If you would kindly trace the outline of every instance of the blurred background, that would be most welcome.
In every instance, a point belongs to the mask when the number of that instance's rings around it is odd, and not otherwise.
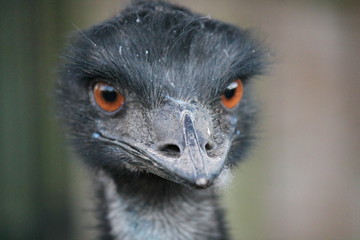
[[[259,132],[259,144],[253,150],[249,160],[240,165],[234,174],[232,185],[224,191],[223,204],[228,213],[229,226],[235,240],[360,240],[360,21],[360,2],[356,0],[321,0],[317,1],[283,0],[172,0],[196,11],[255,31],[271,50],[272,65],[268,74],[257,80],[256,91],[262,110]],[[81,164],[65,145],[62,133],[55,118],[52,103],[52,89],[56,74],[56,66],[69,32],[92,25],[112,16],[128,4],[130,0],[75,0],[0,0],[0,236],[0,240],[57,239],[83,240],[94,239],[91,186],[87,185],[86,172]]]

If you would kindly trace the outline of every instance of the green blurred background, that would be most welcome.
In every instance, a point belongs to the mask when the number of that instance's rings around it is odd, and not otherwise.
[[[232,185],[224,191],[223,207],[227,209],[232,234],[236,240],[360,240],[360,105],[360,2],[356,0],[285,1],[281,0],[196,0],[172,1],[181,4],[204,14],[248,28],[253,28],[272,50],[273,64],[269,73],[257,82],[256,91],[263,108],[259,132],[260,139],[249,160],[241,165],[234,174]],[[94,239],[91,186],[82,165],[65,145],[64,138],[56,120],[52,103],[52,89],[56,74],[56,66],[68,34],[78,28],[84,28],[112,16],[125,6],[130,1],[102,0],[0,0],[0,240],[44,239],[49,240],[63,239],[80,240]]]

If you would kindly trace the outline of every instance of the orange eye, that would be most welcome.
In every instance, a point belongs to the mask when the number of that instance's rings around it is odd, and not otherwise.
[[[99,83],[96,83],[93,89],[94,100],[99,107],[105,111],[109,112],[113,112],[117,110],[123,105],[125,100],[124,96],[119,93],[114,87],[108,84],[101,82],[97,82]]]
[[[227,108],[233,108],[237,106],[237,105],[240,101],[243,95],[243,85],[241,81],[239,79],[235,81],[228,86],[225,91],[221,97],[221,101],[223,105]]]

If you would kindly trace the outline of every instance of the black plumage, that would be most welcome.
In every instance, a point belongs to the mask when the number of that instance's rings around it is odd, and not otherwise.
[[[228,173],[230,168],[242,159],[252,139],[255,111],[250,89],[252,78],[262,72],[265,65],[264,50],[248,31],[192,12],[184,8],[167,3],[151,1],[138,1],[113,18],[78,33],[73,37],[64,54],[65,60],[61,68],[61,73],[56,89],[59,113],[66,125],[73,144],[83,159],[94,171],[96,187],[99,198],[100,219],[102,228],[102,239],[228,239],[226,228],[214,189]],[[243,84],[243,99],[234,107],[227,107],[222,99],[232,100]],[[109,106],[114,106],[117,100],[124,100],[114,111],[105,110],[99,104],[96,93],[97,88],[101,89],[99,97]]]

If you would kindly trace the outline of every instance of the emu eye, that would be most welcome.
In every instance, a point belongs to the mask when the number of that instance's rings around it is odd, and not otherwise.
[[[125,100],[124,96],[119,93],[117,89],[116,89],[112,86],[106,83],[102,82],[99,82],[94,85],[93,92],[94,99],[97,105],[102,109],[107,112],[113,112],[117,110],[123,105]]]
[[[221,101],[223,105],[227,108],[233,108],[237,106],[241,99],[243,95],[243,85],[241,81],[241,80],[238,79],[230,84],[226,89],[221,97]]]

